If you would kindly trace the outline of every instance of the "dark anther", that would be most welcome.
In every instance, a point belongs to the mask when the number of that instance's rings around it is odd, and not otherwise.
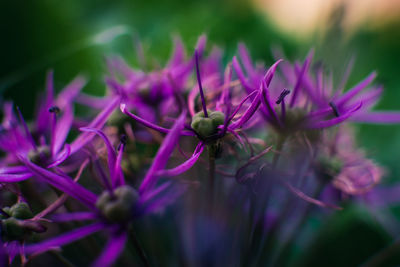
[[[125,146],[127,142],[127,135],[123,134],[122,136],[121,134],[120,141],[120,142],[124,144]]]
[[[284,89],[281,93],[276,102],[276,104],[280,104],[284,99],[290,92],[290,90]]]
[[[330,101],[332,102],[329,102],[329,104],[333,111],[335,116],[337,117],[341,116],[340,115],[338,111],[338,109],[334,102]]]
[[[56,114],[60,113],[60,108],[56,106],[53,106],[51,107],[47,110],[51,113],[56,113]]]
[[[123,134],[120,138],[120,143],[117,148],[118,152],[120,150],[122,145],[123,145],[125,146],[127,142],[127,135]]]

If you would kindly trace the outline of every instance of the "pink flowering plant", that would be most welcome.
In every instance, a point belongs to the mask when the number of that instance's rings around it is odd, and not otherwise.
[[[290,266],[288,254],[294,245],[304,246],[300,236],[308,219],[314,216],[328,217],[343,212],[350,202],[361,203],[378,216],[376,201],[384,189],[378,187],[386,173],[385,169],[374,162],[362,148],[357,147],[351,123],[394,124],[400,123],[400,111],[373,111],[383,91],[382,86],[374,84],[374,72],[354,86],[346,86],[351,67],[347,68],[341,81],[335,82],[322,65],[313,62],[314,50],[310,51],[304,61],[292,63],[279,50],[273,52],[277,60],[272,65],[254,64],[245,44],[239,44],[237,54],[224,66],[221,49],[215,47],[208,53],[205,36],[201,36],[193,49],[188,54],[179,38],[174,39],[174,50],[166,65],[149,68],[139,44],[137,48],[141,67],[131,67],[124,60],[114,57],[107,59],[108,72],[105,79],[107,91],[103,97],[89,95],[82,92],[86,79],[80,75],[57,94],[53,84],[53,72],[48,72],[45,92],[31,121],[24,120],[23,107],[15,107],[12,102],[4,102],[0,136],[1,161],[0,172],[0,266],[13,266],[61,262],[67,265],[124,266]],[[87,110],[84,114],[75,112],[77,104]],[[80,259],[75,263],[77,251]]]

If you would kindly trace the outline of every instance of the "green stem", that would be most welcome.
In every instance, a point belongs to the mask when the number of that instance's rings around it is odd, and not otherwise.
[[[260,237],[263,236],[264,228],[262,224],[263,220],[259,209],[257,209],[257,197],[249,188],[250,192],[250,206],[248,222],[248,236],[247,243],[245,247],[246,250],[244,255],[243,262],[242,266],[251,266],[254,264],[254,260],[257,256],[257,255],[261,241]]]
[[[209,205],[210,211],[212,211],[214,206],[215,184],[215,156],[212,148],[209,148],[208,150],[209,164],[209,177],[208,181],[209,195]]]
[[[283,146],[286,140],[286,137],[279,137],[278,140],[276,148],[276,151],[279,153],[275,153],[272,162],[272,167],[274,170],[277,166],[278,162],[279,161]]]
[[[64,266],[68,267],[72,267],[76,266],[67,259],[58,251],[51,250],[49,251],[51,255],[52,255],[59,260],[59,262],[63,264]]]
[[[146,254],[134,231],[132,228],[129,232],[129,236],[131,241],[132,241],[135,248],[140,258],[143,263],[143,266],[148,267],[150,267],[151,266],[148,259]]]

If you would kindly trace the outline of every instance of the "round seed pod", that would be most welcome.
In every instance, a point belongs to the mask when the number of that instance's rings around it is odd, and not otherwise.
[[[197,118],[192,121],[191,126],[201,137],[205,138],[215,133],[216,131],[216,129],[214,125],[212,120],[209,118]]]
[[[122,186],[114,190],[113,195],[110,195],[109,191],[104,191],[98,199],[96,203],[96,207],[100,210],[101,213],[108,221],[118,223],[125,223],[129,222],[132,218],[133,214],[133,210],[139,198],[139,196],[136,190],[129,186]]]
[[[24,239],[29,232],[29,231],[22,226],[20,220],[17,219],[13,217],[12,217],[2,220],[1,224],[2,230],[2,234],[4,239],[11,241]]]
[[[219,111],[214,111],[209,114],[209,117],[212,119],[213,123],[214,126],[217,127],[220,125],[223,125],[225,119],[225,115],[221,112]]]
[[[217,111],[213,111],[213,112],[208,111],[209,117],[205,117],[203,111],[197,113],[193,116],[191,126],[202,138],[206,138],[218,132],[218,126],[223,124],[225,119],[225,115],[221,112]]]
[[[9,213],[12,217],[23,220],[27,219],[31,219],[33,216],[33,215],[27,203],[23,202],[21,202],[13,205],[10,209],[10,213]]]

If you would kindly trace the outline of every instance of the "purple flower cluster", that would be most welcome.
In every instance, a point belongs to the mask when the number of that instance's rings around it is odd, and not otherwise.
[[[257,264],[266,261],[278,264],[286,243],[294,238],[298,227],[314,205],[340,211],[343,202],[367,193],[382,179],[384,171],[355,146],[353,131],[347,122],[382,123],[400,123],[400,112],[370,111],[382,93],[382,87],[373,85],[375,72],[348,90],[346,85],[351,65],[337,86],[321,64],[313,64],[313,51],[301,62],[289,63],[280,51],[274,52],[278,60],[269,67],[253,63],[245,46],[240,43],[237,55],[223,69],[221,49],[215,48],[207,53],[205,36],[200,36],[192,56],[186,56],[185,49],[179,38],[174,39],[174,52],[165,66],[150,67],[138,46],[141,68],[132,68],[119,58],[108,58],[107,95],[95,98],[80,91],[85,84],[85,77],[77,77],[56,95],[53,83],[53,71],[47,75],[46,91],[32,121],[26,122],[19,108],[5,101],[0,134],[1,163],[0,170],[0,266],[17,262],[24,265],[51,251],[61,257],[59,248],[97,233],[108,240],[95,255],[88,255],[94,266],[110,266],[123,256],[125,247],[134,247],[142,266],[162,265],[156,258],[150,259],[135,234],[138,223],[158,215],[166,222],[171,219],[162,212],[168,207],[176,217],[172,245],[180,256],[169,260],[168,265],[180,263],[185,266],[222,265],[233,266]],[[80,114],[73,111],[77,104],[83,106],[87,112]],[[146,235],[145,239],[160,238]]]

